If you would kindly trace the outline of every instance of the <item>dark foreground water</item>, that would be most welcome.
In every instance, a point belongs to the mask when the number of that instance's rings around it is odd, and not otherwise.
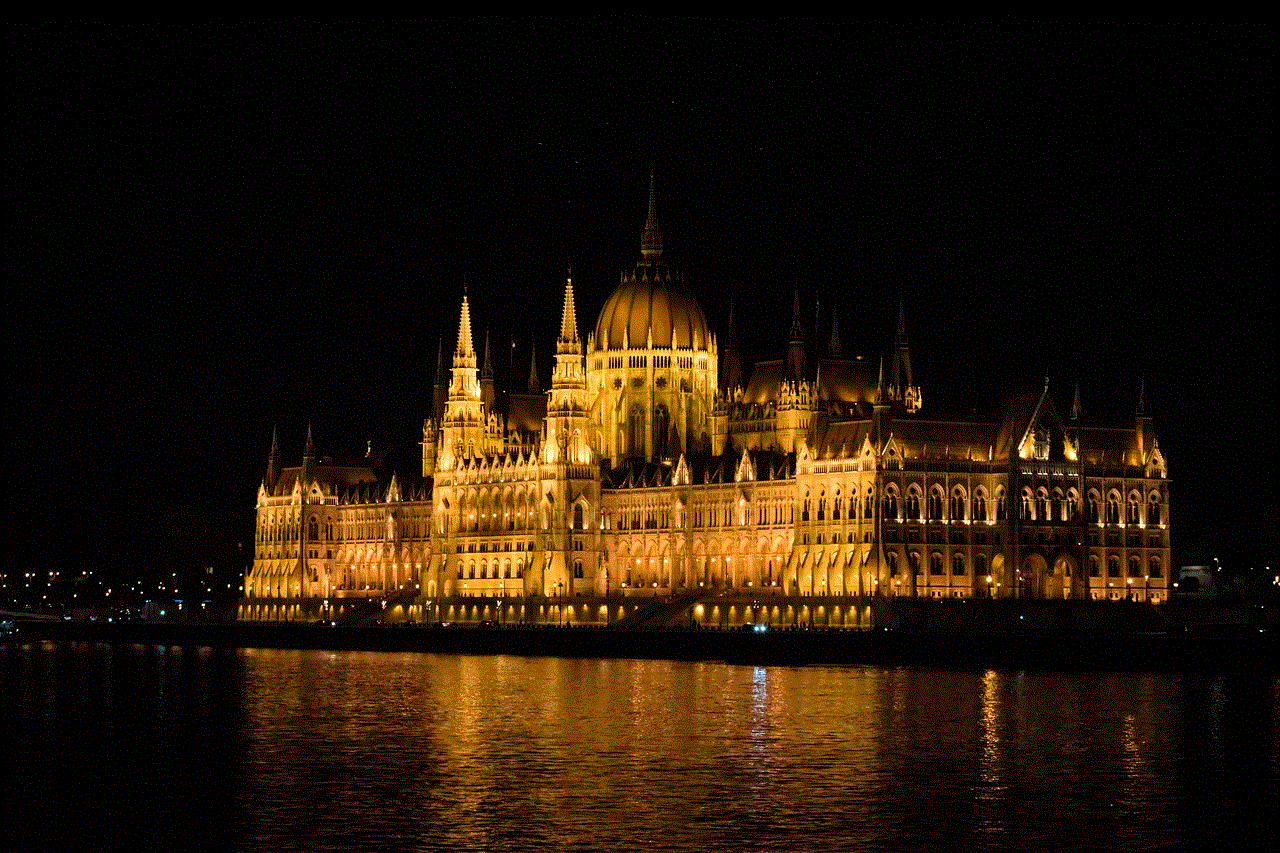
[[[157,647],[35,643],[0,647],[5,813],[0,848],[84,849],[369,850],[1170,850],[1262,848],[1275,838],[1280,687],[1275,679],[1242,676],[1094,675],[860,667],[747,667],[709,663]]]

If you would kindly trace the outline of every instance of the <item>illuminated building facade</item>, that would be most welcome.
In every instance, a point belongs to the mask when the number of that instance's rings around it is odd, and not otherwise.
[[[371,465],[339,466],[318,458],[309,432],[301,465],[283,469],[275,438],[258,496],[254,560],[240,608],[241,619],[359,618],[603,622],[696,618],[724,624],[756,620],[862,626],[873,602],[891,596],[1165,601],[1170,576],[1168,468],[1140,399],[1132,427],[1108,428],[1084,423],[1077,388],[1067,417],[1061,417],[1048,388],[1005,400],[1001,416],[988,421],[931,419],[915,380],[902,308],[889,367],[843,356],[835,320],[825,356],[814,359],[801,331],[798,296],[784,358],[757,363],[745,379],[730,332],[721,350],[692,291],[666,262],[652,187],[638,264],[623,275],[585,340],[579,336],[572,279],[566,282],[550,389],[543,392],[533,371],[528,392],[497,400],[487,340],[481,365],[473,344],[470,303],[464,295],[448,382],[439,354],[432,412],[423,425],[421,474],[384,476]]]

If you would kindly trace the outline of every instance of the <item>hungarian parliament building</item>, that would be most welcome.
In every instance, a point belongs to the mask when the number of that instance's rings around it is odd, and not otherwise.
[[[651,185],[639,261],[624,273],[584,340],[576,315],[572,277],[565,283],[550,390],[542,389],[535,368],[526,393],[496,394],[488,348],[477,358],[467,297],[462,298],[449,373],[438,355],[431,412],[424,412],[420,471],[382,471],[372,461],[340,465],[318,454],[309,429],[300,465],[284,465],[274,436],[257,502],[254,554],[237,615],[244,620],[343,620],[740,625],[747,622],[867,628],[875,604],[894,597],[937,599],[1004,598],[1165,601],[1171,582],[1167,465],[1140,397],[1132,423],[1117,427],[1084,422],[1077,388],[1064,415],[1048,388],[1009,396],[992,419],[933,419],[914,376],[901,306],[892,351],[876,362],[842,356],[835,321],[824,355],[801,331],[798,296],[785,354],[744,372],[730,332],[723,343],[712,333],[693,291],[666,259]]]

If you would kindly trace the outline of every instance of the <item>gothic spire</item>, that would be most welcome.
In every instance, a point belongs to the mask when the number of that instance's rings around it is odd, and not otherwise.
[[[1141,376],[1140,391],[1136,409],[1136,413],[1139,417],[1145,414],[1145,374]]]
[[[438,338],[438,346],[436,363],[434,385],[440,385],[445,384],[445,378],[443,364],[443,337],[441,334]]]
[[[656,201],[654,175],[651,169],[648,206],[648,212],[642,238],[642,258],[646,260],[658,258],[662,255],[663,249],[662,235],[656,212]]]
[[[790,340],[795,341],[799,341],[803,339],[803,332],[800,317],[800,301],[798,288],[794,291],[793,308],[793,317],[790,332]]]
[[[528,384],[528,391],[534,395],[541,392],[537,369],[536,348],[536,343],[531,344],[531,363]]]
[[[481,372],[482,378],[492,379],[493,373],[490,352],[490,333],[487,325],[486,330],[482,370]]]
[[[898,325],[895,342],[895,349],[892,370],[892,384],[896,392],[901,395],[914,386],[910,362],[910,356],[905,321],[904,300],[900,297],[899,306]]]
[[[279,475],[279,467],[280,457],[278,443],[278,433],[277,428],[273,426],[271,446],[269,453],[266,480],[265,484],[268,491],[273,491]]]
[[[841,358],[841,348],[838,330],[838,312],[833,303],[832,326],[831,336],[828,346],[828,355],[834,358]]]
[[[457,345],[455,355],[474,357],[475,353],[472,341],[471,324],[467,296],[464,288],[464,295],[462,299],[460,320]]]
[[[1080,387],[1078,379],[1076,380],[1074,388],[1073,401],[1070,416],[1071,421],[1079,421],[1081,416]]]
[[[564,344],[578,343],[578,334],[574,302],[572,279],[572,271],[570,266],[568,273],[565,290],[562,318],[562,323],[559,341]]]
[[[314,459],[315,455],[312,426],[309,422],[307,430],[307,434],[305,446],[303,454],[304,459]]]

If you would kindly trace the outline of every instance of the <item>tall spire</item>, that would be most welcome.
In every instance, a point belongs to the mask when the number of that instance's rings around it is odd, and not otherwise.
[[[559,341],[562,344],[575,344],[579,342],[574,302],[572,279],[572,270],[570,266],[567,276],[562,317],[562,323]]]
[[[838,330],[838,313],[833,304],[832,323],[832,328],[831,335],[828,346],[828,355],[834,358],[840,358],[842,353]]]
[[[657,218],[654,174],[651,169],[648,208],[648,212],[642,238],[641,250],[643,259],[647,260],[661,257],[663,250],[663,243],[661,229]]]
[[[1141,417],[1145,412],[1145,374],[1141,376],[1140,391],[1136,409],[1136,414]]]
[[[265,484],[269,492],[273,491],[279,475],[279,467],[280,458],[278,442],[278,433],[277,428],[273,426],[271,446],[269,453],[266,480]]]
[[[443,364],[443,337],[441,334],[438,338],[438,347],[435,371],[434,385],[440,385],[445,384],[445,378]]]
[[[795,384],[805,380],[805,347],[801,322],[799,293],[797,288],[794,293],[793,306],[793,316],[787,350],[785,379]]]
[[[906,392],[914,387],[911,369],[907,332],[906,333],[904,300],[900,296],[899,305],[898,326],[896,336],[894,358],[892,369],[892,383],[895,393],[899,395],[899,399],[905,399]]]
[[[454,355],[469,356],[474,360],[475,353],[472,341],[471,324],[467,296],[464,288],[464,294],[461,305],[461,312],[457,346]]]
[[[486,327],[483,364],[481,372],[481,399],[487,413],[493,414],[496,406],[496,395],[490,351],[490,335],[488,327]]]
[[[1074,388],[1073,401],[1070,416],[1071,421],[1079,421],[1081,416],[1080,385],[1077,378]]]
[[[536,343],[531,345],[531,363],[528,381],[528,391],[533,394],[541,393],[541,389],[537,370],[536,347]]]
[[[303,459],[314,459],[315,456],[312,425],[308,422],[307,435],[303,455]]]

